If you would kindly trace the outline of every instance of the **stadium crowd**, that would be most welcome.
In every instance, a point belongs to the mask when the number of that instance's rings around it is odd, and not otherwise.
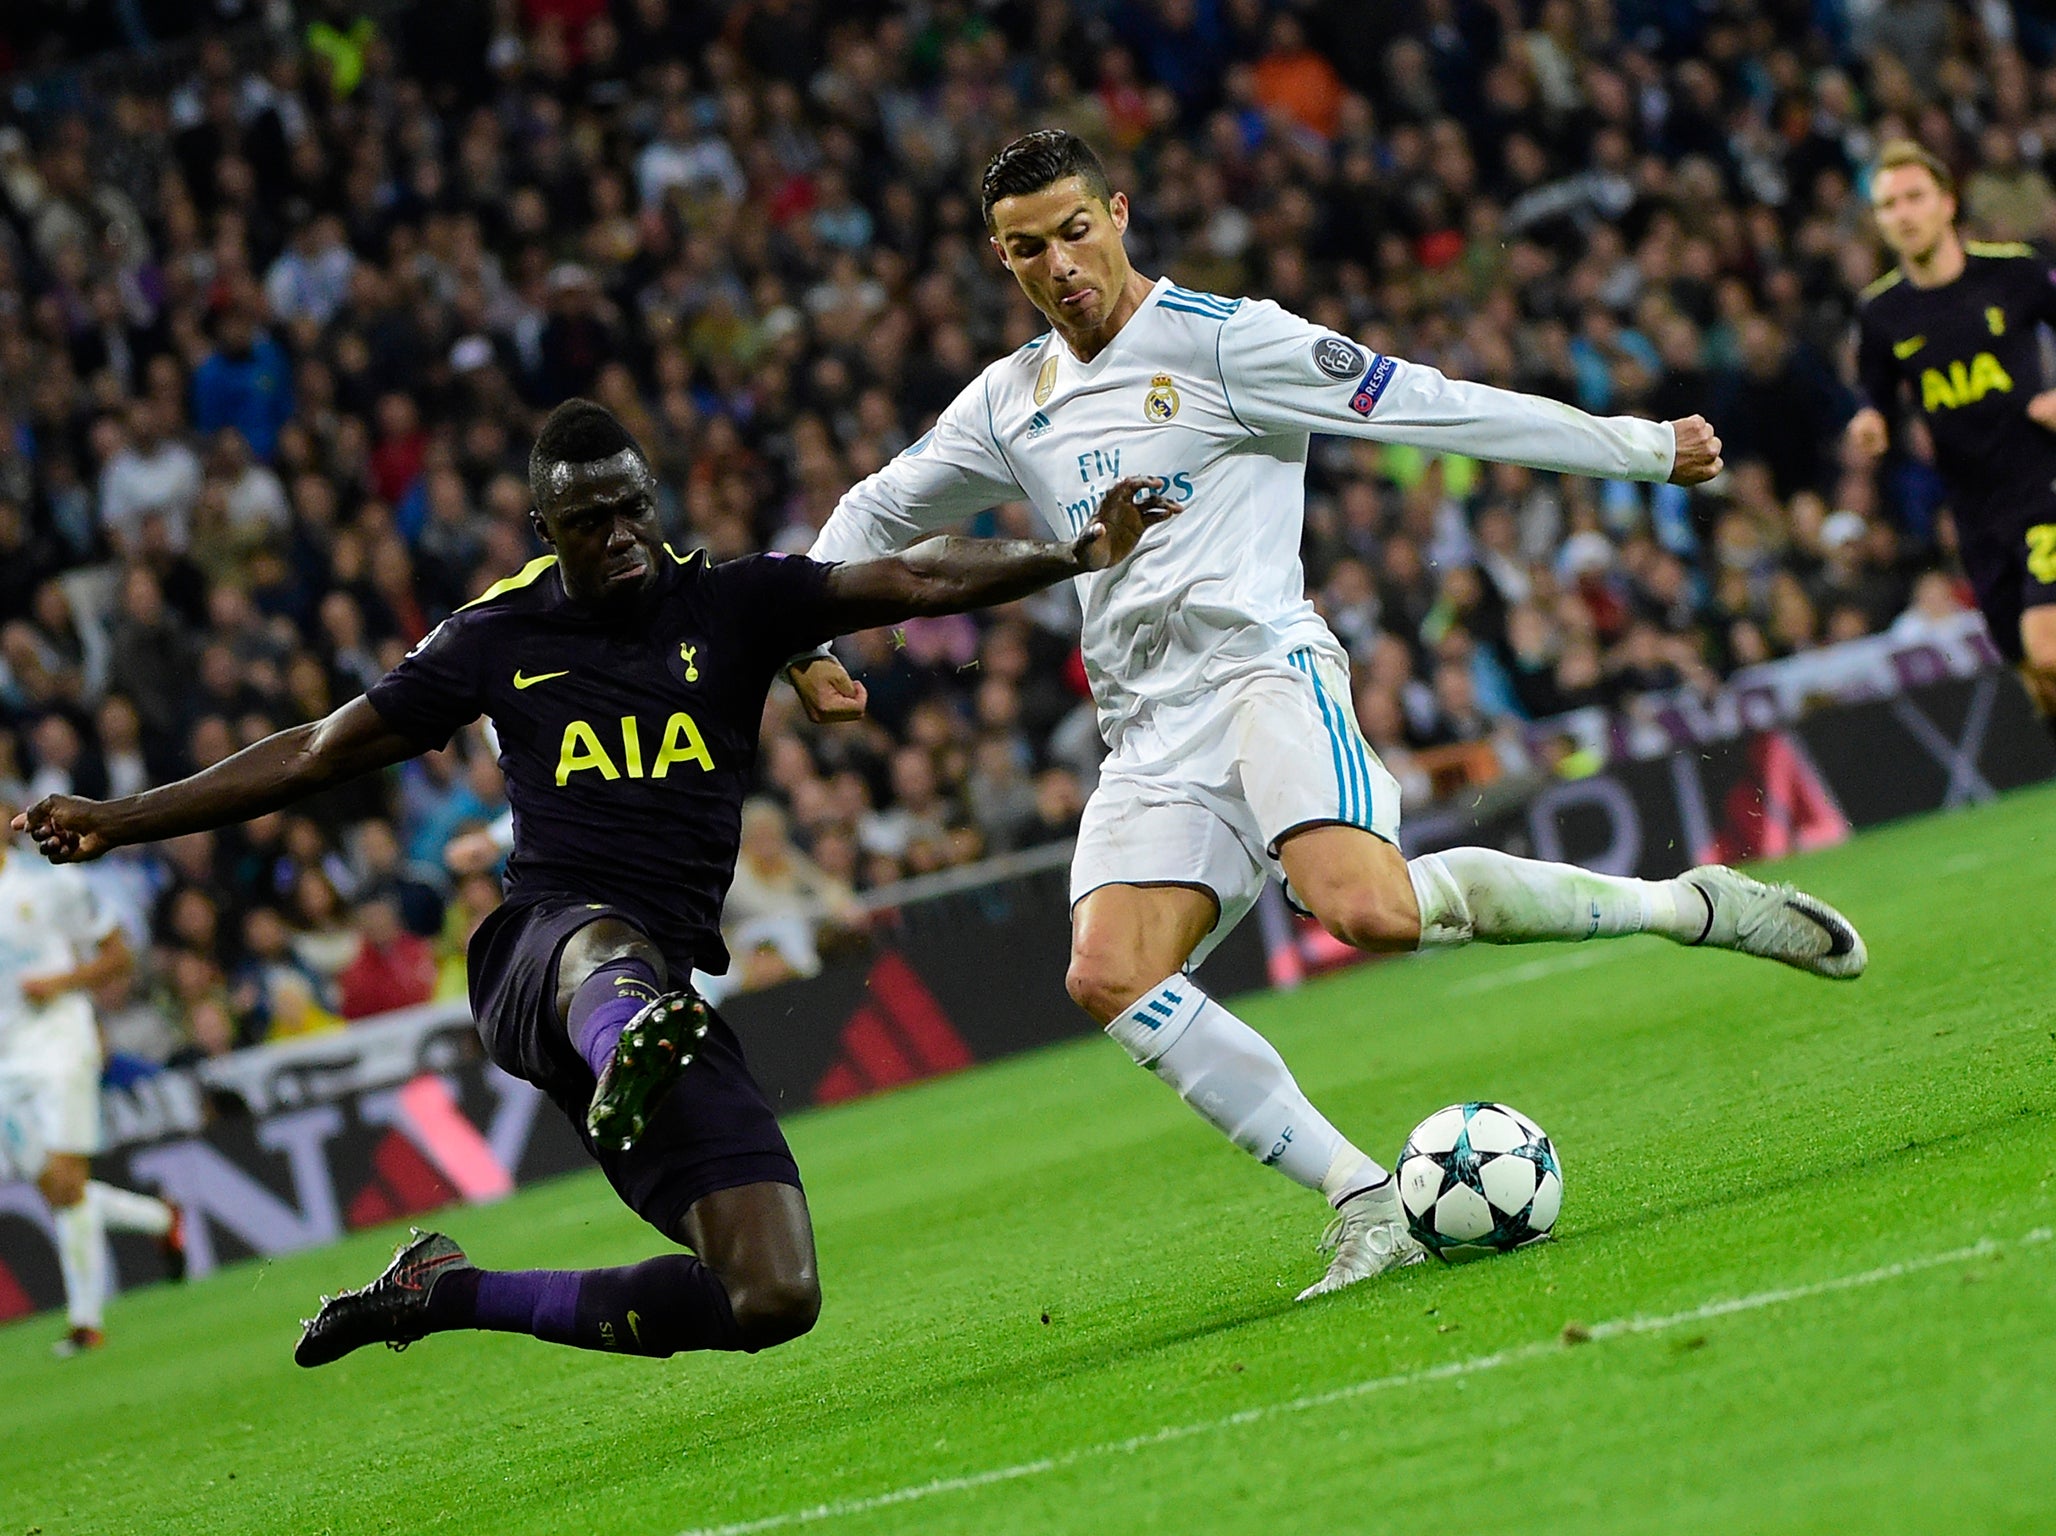
[[[1935,481],[1915,453],[1874,481],[1841,463],[1854,294],[1880,272],[1861,168],[1883,137],[1915,135],[1960,169],[1972,229],[2007,240],[2056,234],[2056,78],[2045,36],[2004,4],[1909,0],[1430,0],[1390,8],[1336,0],[939,0],[918,7],[819,0],[455,0],[368,9],[322,0],[199,42],[173,90],[38,75],[0,131],[0,801],[125,793],[194,770],[359,692],[450,610],[533,556],[523,458],[542,410],[578,392],[607,403],[649,449],[678,547],[804,550],[844,489],[907,445],[982,365],[1043,329],[985,247],[974,186],[986,155],[1026,127],[1062,124],[1095,141],[1133,201],[1137,266],[1223,295],[1263,294],[1382,350],[1600,411],[1713,418],[1733,469],[1710,491],[1580,483],[1361,442],[1316,444],[1304,551],[1310,588],[1355,660],[1362,727],[1417,799],[1440,749],[1525,764],[1532,719],[1717,680],[1737,667],[1956,610]],[[868,723],[815,729],[782,688],[773,696],[732,917],[748,985],[817,966],[817,929],[861,922],[852,893],[1071,832],[1100,754],[1065,593],[1001,611],[852,637],[841,652],[871,690]],[[462,991],[462,940],[498,894],[466,834],[504,806],[483,728],[410,765],[295,812],[95,867],[150,956],[131,995],[103,1000],[114,1044],[149,1062],[215,1052]],[[13,39],[23,60],[63,59],[63,38]],[[1027,509],[1008,507],[973,531],[1029,530]]]

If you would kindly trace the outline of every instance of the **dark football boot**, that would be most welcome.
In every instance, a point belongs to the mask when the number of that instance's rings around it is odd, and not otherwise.
[[[625,1026],[605,1070],[599,1076],[587,1115],[587,1128],[595,1144],[603,1150],[624,1151],[634,1146],[645,1128],[651,1108],[691,1064],[709,1027],[710,1016],[704,1001],[688,989],[666,993],[651,1001]]]
[[[443,1234],[413,1229],[411,1240],[400,1248],[383,1274],[363,1288],[325,1298],[315,1319],[303,1322],[303,1334],[294,1352],[295,1363],[305,1368],[327,1364],[363,1346],[383,1342],[398,1352],[427,1334],[426,1315],[430,1292],[443,1275],[472,1267],[459,1245]]]

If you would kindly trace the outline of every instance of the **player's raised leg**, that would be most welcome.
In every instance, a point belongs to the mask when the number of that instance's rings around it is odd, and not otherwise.
[[[1323,1193],[1339,1214],[1329,1239],[1337,1251],[1327,1275],[1302,1296],[1325,1292],[1421,1257],[1398,1215],[1396,1188],[1390,1174],[1337,1130],[1305,1097],[1280,1055],[1263,1037],[1214,999],[1182,968],[1219,920],[1220,904],[1210,889],[1180,884],[1140,885],[1115,883],[1091,889],[1074,906],[1072,955],[1066,982],[1072,996],[1138,1062],[1169,1084],[1192,1108],[1239,1147],[1303,1186]]]
[[[689,989],[665,990],[665,962],[654,944],[628,922],[605,917],[580,929],[566,944],[558,966],[557,1012],[572,1047],[595,1075],[595,1087],[585,1122],[597,1146],[625,1151],[640,1137],[657,1098],[689,1067],[709,1026],[706,1005]]]
[[[93,1179],[87,1184],[85,1198],[96,1205],[106,1231],[138,1233],[155,1239],[170,1279],[186,1279],[185,1223],[183,1209],[176,1203]]]
[[[1648,932],[1685,944],[1731,949],[1835,978],[1854,978],[1866,965],[1867,953],[1852,924],[1826,904],[1787,885],[1769,885],[1722,866],[1703,866],[1673,880],[1651,881],[1604,875],[1566,864],[1520,858],[1487,848],[1457,848],[1407,861],[1393,845],[1361,829],[1333,824],[1300,829],[1282,839],[1279,858],[1296,896],[1333,936],[1370,952],[1391,952],[1466,944],[1574,941]]]

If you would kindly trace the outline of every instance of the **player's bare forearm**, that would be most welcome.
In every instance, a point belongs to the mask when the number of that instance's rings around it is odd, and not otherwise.
[[[14,829],[27,832],[47,858],[60,863],[91,859],[115,847],[152,842],[244,821],[277,810],[330,786],[417,755],[420,747],[388,726],[366,699],[359,697],[322,720],[283,730],[188,778],[118,800],[98,802],[70,796],[49,796],[15,818]]]
[[[1138,478],[1120,481],[1103,496],[1093,522],[1071,541],[991,540],[947,536],[926,541],[895,556],[836,567],[829,576],[830,593],[838,601],[840,624],[853,630],[900,622],[908,618],[956,613],[1014,601],[1066,579],[1107,568],[1127,558],[1145,531],[1183,510],[1162,496],[1162,481]]]
[[[836,568],[829,581],[848,628],[861,629],[900,622],[913,617],[951,614],[1013,601],[1090,570],[1075,541],[988,540],[946,536],[926,541],[899,555]]]

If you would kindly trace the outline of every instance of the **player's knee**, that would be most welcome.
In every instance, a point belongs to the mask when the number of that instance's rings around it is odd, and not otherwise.
[[[64,1209],[78,1204],[84,1198],[89,1170],[82,1159],[52,1157],[36,1181],[45,1201],[53,1208]]]
[[[809,1332],[817,1322],[823,1300],[817,1277],[811,1269],[777,1270],[729,1282],[730,1307],[747,1350],[755,1352],[788,1342]]]
[[[1391,891],[1376,883],[1352,883],[1310,900],[1309,905],[1324,929],[1335,938],[1356,948],[1373,952],[1394,952],[1415,949],[1420,937],[1419,915],[1409,890],[1403,893]]]
[[[1163,974],[1148,976],[1139,975],[1135,966],[1112,956],[1104,956],[1085,951],[1074,951],[1066,975],[1066,987],[1072,999],[1097,1022],[1104,1025],[1114,1019],[1131,1003],[1163,978]]]

